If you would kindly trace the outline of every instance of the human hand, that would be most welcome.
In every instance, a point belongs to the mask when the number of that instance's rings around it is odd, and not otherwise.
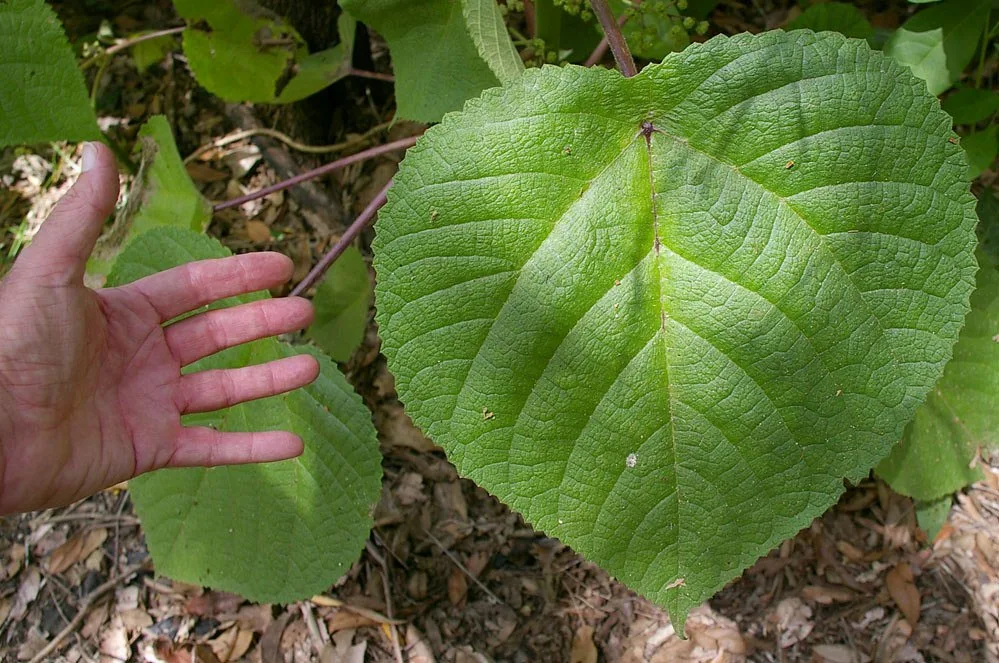
[[[206,466],[283,460],[301,454],[302,440],[289,432],[222,433],[212,429],[181,426],[182,414],[210,411],[298,388],[316,379],[320,367],[312,356],[301,355],[245,368],[180,375],[182,367],[225,348],[245,342],[302,328],[312,320],[312,304],[301,298],[269,299],[199,314],[163,327],[168,321],[220,299],[275,286],[289,279],[294,267],[288,258],[276,253],[256,253],[190,263],[117,288],[90,290],[83,282],[86,261],[118,196],[118,177],[113,156],[105,146],[90,143],[83,148],[83,172],[0,283],[0,514],[63,505],[148,471],[166,467]]]

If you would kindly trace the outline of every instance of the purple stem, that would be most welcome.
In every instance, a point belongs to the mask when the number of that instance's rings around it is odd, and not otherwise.
[[[637,75],[637,68],[617,21],[605,0],[590,0],[591,6],[601,25],[606,37],[608,45],[623,76],[630,77]]]
[[[326,174],[349,165],[393,151],[403,149],[407,149],[415,144],[420,136],[414,136],[377,146],[340,159],[245,195],[215,204],[212,210],[216,212],[238,206],[244,203],[264,197],[272,193],[289,188],[300,183]]]
[[[379,209],[386,203],[388,190],[393,182],[389,181],[357,217],[340,238],[328,251],[306,276],[291,292],[288,296],[300,296],[319,281],[330,267],[374,219]]]

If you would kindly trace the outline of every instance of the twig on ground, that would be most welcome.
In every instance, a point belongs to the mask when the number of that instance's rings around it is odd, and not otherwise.
[[[377,134],[391,127],[393,122],[384,122],[370,129],[360,136],[334,144],[313,146],[298,142],[286,134],[277,130],[265,127],[241,130],[222,137],[202,146],[183,159],[185,164],[187,164],[210,150],[219,148],[244,139],[256,136],[265,136],[277,139],[292,149],[305,153],[314,154],[324,154],[346,150],[364,143]]]
[[[41,663],[51,654],[55,652],[65,638],[77,629],[96,602],[105,594],[119,585],[128,581],[147,566],[143,563],[129,568],[121,574],[108,580],[94,589],[82,600],[75,616],[54,638],[31,659],[28,663]]]
[[[80,68],[84,70],[88,68],[100,59],[109,57],[136,44],[146,41],[182,32],[188,27],[184,25],[152,32],[136,36],[132,38],[117,41],[115,44],[81,63]]]
[[[300,609],[304,620],[314,642],[315,652],[321,656],[326,644],[330,644],[328,636],[324,639],[312,608],[312,604],[308,601],[302,601],[300,604]]]
[[[386,604],[386,608],[389,618],[393,618],[393,607],[391,597],[391,589],[388,578],[388,571],[383,558],[382,563],[382,578]],[[391,636],[391,640],[396,663],[405,663],[402,653],[399,641],[399,634],[395,624],[393,623],[388,625]]]
[[[404,620],[392,619],[376,611],[361,607],[355,606],[335,598],[322,595],[315,595],[310,600],[313,604],[324,607],[342,608],[381,624],[394,624],[398,625],[407,623]]]
[[[259,199],[278,191],[287,189],[297,184],[316,178],[352,164],[360,162],[392,151],[409,148],[416,143],[418,136],[414,136],[388,143],[342,158],[330,163],[245,195],[215,204],[212,210],[216,212],[238,206],[250,201]]]
[[[393,182],[389,181],[354,221],[341,237],[299,284],[294,287],[289,296],[300,296],[319,281],[333,263],[374,219],[378,211],[387,201],[386,193]]]
[[[349,71],[349,75],[387,82],[394,82],[394,76],[389,74],[385,74],[377,72],[362,70],[351,68]]]
[[[590,0],[590,4],[602,27],[611,51],[623,76],[630,77],[637,75],[637,68],[620,28],[605,0]]]
[[[424,532],[432,542],[436,544],[443,554],[449,558],[456,566],[464,574],[489,597],[498,604],[503,605],[507,605],[504,601],[499,598],[463,565],[452,552],[445,548],[441,541],[430,532],[424,529]]]
[[[312,230],[318,240],[324,241],[332,235],[339,234],[344,226],[344,211],[338,195],[327,195],[326,187],[321,187],[314,181],[303,182],[289,190],[288,194],[299,206],[303,222]],[[279,181],[296,176],[302,172],[302,168],[287,146],[277,140],[265,135],[254,135],[249,140],[260,150],[260,154],[273,171]],[[262,127],[252,108],[241,104],[226,104],[225,111],[227,116],[237,128],[245,130],[254,130]]]

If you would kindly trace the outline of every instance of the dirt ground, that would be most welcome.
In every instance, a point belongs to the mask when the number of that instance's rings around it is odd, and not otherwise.
[[[374,414],[384,457],[384,486],[367,548],[345,578],[324,594],[294,605],[263,605],[156,576],[124,485],[72,506],[0,520],[0,659],[6,661],[297,662],[532,662],[811,661],[816,663],[999,661],[999,470],[985,466],[987,479],[957,497],[945,526],[932,542],[917,526],[912,502],[873,478],[849,489],[837,506],[756,564],[689,617],[686,640],[679,639],[664,611],[635,595],[556,540],[535,531],[483,490],[459,478],[440,450],[413,428],[398,402],[372,323],[363,346],[343,368]],[[166,114],[192,177],[209,200],[232,198],[360,148],[417,133],[422,127],[392,122],[391,84],[375,80],[350,78],[305,103],[270,111],[224,104],[196,86],[179,51],[139,74],[127,55],[116,56],[105,70],[90,73],[103,128],[127,147],[148,115]],[[283,251],[295,260],[297,281],[393,174],[399,157],[389,156],[349,168],[301,189],[284,192],[217,214],[208,231],[237,252],[266,249]],[[78,173],[79,155],[57,146],[36,152],[0,152],[0,275],[12,247],[27,239]],[[168,2],[145,3],[56,4],[72,38],[90,34],[104,18],[120,33],[175,26]],[[729,32],[780,26],[788,17],[787,4],[726,0],[712,18],[714,29]],[[308,154],[258,131],[272,127],[307,144],[338,144],[323,154]],[[386,50],[373,38],[368,69],[390,72]],[[879,21],[898,20],[890,6]]]

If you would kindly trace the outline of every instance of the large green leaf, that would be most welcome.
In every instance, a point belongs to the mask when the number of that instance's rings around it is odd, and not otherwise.
[[[861,11],[853,5],[840,2],[827,2],[810,6],[800,15],[788,24],[788,29],[809,29],[817,32],[824,31],[836,31],[848,37],[867,39],[873,35],[874,28]]]
[[[992,166],[999,151],[999,126],[990,126],[981,131],[975,132],[963,137],[961,143],[965,150],[969,166],[967,177],[974,180]]]
[[[294,392],[211,413],[186,417],[185,424],[210,426],[226,431],[289,430],[302,436],[306,449],[300,458],[277,463],[226,467],[161,470],[130,481],[132,496],[158,571],[177,579],[237,592],[251,599],[266,602],[289,602],[323,591],[347,570],[363,547],[372,523],[370,512],[380,492],[380,453],[368,410],[332,362],[316,350],[297,349],[269,338],[227,350],[194,364],[189,370],[239,367],[308,351],[319,359],[322,373],[316,383]],[[174,228],[161,228],[142,234],[119,256],[108,282],[116,286],[185,262],[229,255],[228,250],[209,237]],[[226,305],[267,297],[259,294],[227,300]]]
[[[957,80],[974,55],[985,27],[991,0],[945,0],[918,12],[894,33],[883,49],[900,62],[910,67],[915,75],[925,80],[931,94],[940,94],[950,88]]]
[[[0,3],[0,147],[15,144],[29,144],[59,140],[78,141],[99,139],[100,135],[84,83],[68,41],[55,14],[44,0],[7,0]]]
[[[341,43],[335,47],[310,55],[302,37],[282,19],[251,0],[216,0],[212,2],[197,0],[174,0],[174,5],[179,15],[187,21],[190,27],[184,31],[184,52],[199,83],[211,92],[228,101],[244,101],[262,103],[288,103],[307,97],[348,74],[353,43],[354,24],[350,17],[341,16],[338,26]]]
[[[405,158],[376,226],[377,319],[399,394],[414,422],[447,451],[459,471],[632,587],[668,607],[676,619],[837,501],[845,477],[856,481],[887,453],[951,356],[974,281],[974,200],[964,179],[966,165],[945,113],[908,70],[859,41],[831,33],[775,32],[712,38],[626,79],[612,70],[546,67],[486,93],[427,132]]]
[[[496,76],[500,82],[505,82],[514,78],[524,71],[524,65],[510,38],[504,19],[495,0],[461,0],[467,29],[478,50],[479,54]]]
[[[888,458],[878,466],[878,472],[897,491],[921,500],[933,500],[958,490],[981,477],[980,471],[972,462],[980,450],[999,447],[999,310],[999,204],[988,191],[980,201],[979,210],[983,225],[983,244],[977,255],[980,266],[976,289],[971,298],[971,309],[954,351],[954,357],[947,365],[942,378],[906,429],[904,437]]]
[[[150,118],[141,129],[134,150],[140,158],[140,169],[127,195],[127,203],[119,213],[110,231],[102,236],[88,264],[89,274],[106,274],[114,257],[122,247],[139,234],[156,227],[171,226],[188,229],[199,233],[204,231],[211,219],[213,207],[200,194],[188,175],[178,151],[168,122],[164,116],[158,115]]]
[[[424,122],[438,122],[446,112],[460,109],[467,99],[477,96],[482,90],[499,84],[497,77],[481,57],[467,30],[461,0],[424,0],[418,3],[407,0],[342,0],[341,7],[382,35],[388,43],[392,58],[399,117]]]
[[[955,124],[974,124],[989,118],[999,110],[999,93],[993,90],[973,88],[963,88],[953,92],[942,102],[942,106],[945,111],[952,115]]]
[[[350,246],[332,266],[320,284],[313,299],[315,318],[307,333],[318,346],[339,362],[347,362],[363,340],[367,324],[372,292],[367,266],[358,248]]]

